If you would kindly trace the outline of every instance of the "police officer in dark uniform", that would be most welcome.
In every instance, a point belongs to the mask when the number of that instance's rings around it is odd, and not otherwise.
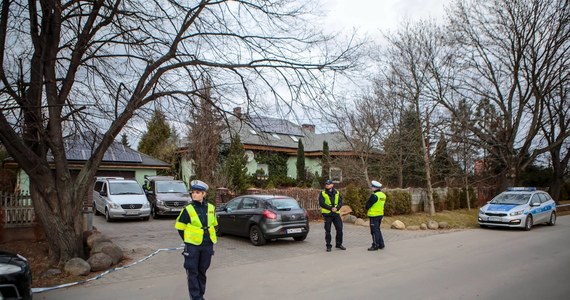
[[[335,240],[335,247],[342,250],[347,250],[342,244],[343,240],[343,225],[340,213],[340,209],[344,203],[339,191],[335,189],[332,180],[327,180],[325,183],[325,189],[319,194],[319,203],[324,220],[326,251],[330,252],[332,247],[331,240],[332,240],[331,233],[331,223],[334,224],[336,233]]]
[[[370,221],[370,230],[372,237],[372,246],[367,251],[376,251],[385,247],[384,241],[380,230],[380,226],[384,215],[384,207],[386,199],[386,195],[381,191],[382,184],[377,181],[371,181],[371,189],[372,193],[366,203],[365,208]]]
[[[176,220],[175,226],[184,242],[184,268],[186,269],[189,293],[192,300],[202,300],[205,293],[206,285],[206,272],[210,265],[212,256],[214,255],[213,245],[217,242],[215,227],[218,223],[215,214],[215,209],[214,205],[208,203],[204,198],[208,189],[208,185],[200,180],[194,180],[191,182],[192,196],[192,203],[186,206],[181,212]]]

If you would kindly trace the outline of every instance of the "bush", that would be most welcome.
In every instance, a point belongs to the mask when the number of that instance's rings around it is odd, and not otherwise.
[[[350,206],[353,211],[353,215],[360,218],[367,218],[366,214],[365,205],[370,195],[369,189],[367,188],[358,187],[354,185],[350,184],[340,193],[343,195],[343,204]]]
[[[411,202],[412,198],[410,193],[405,191],[399,190],[392,190],[390,191],[385,191],[386,197],[387,197],[384,211],[384,215],[388,216],[397,215],[412,214]]]

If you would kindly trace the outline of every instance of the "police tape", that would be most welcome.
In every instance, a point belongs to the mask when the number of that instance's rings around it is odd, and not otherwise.
[[[185,247],[177,247],[175,248],[162,248],[155,251],[147,256],[132,263],[128,265],[113,268],[106,271],[94,277],[87,279],[69,283],[59,285],[51,287],[39,288],[32,288],[32,294],[40,293],[53,290],[72,286],[89,282],[95,280],[99,279],[110,273],[131,267],[146,260],[162,251],[183,250]]]

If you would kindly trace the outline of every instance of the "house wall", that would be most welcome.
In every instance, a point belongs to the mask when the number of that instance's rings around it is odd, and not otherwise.
[[[307,171],[313,174],[316,172],[317,174],[321,175],[322,168],[321,166],[321,162],[320,158],[306,157],[305,158],[305,167]],[[287,165],[287,176],[291,178],[296,178],[297,176],[297,166],[296,168],[297,157],[295,156],[291,156],[288,158]]]
[[[30,194],[30,180],[28,175],[21,169],[18,173],[17,192],[21,194]],[[126,172],[134,172],[135,176],[135,180],[141,185],[144,183],[144,176],[153,176],[157,175],[156,169],[122,169],[119,171]],[[113,170],[106,169],[105,173],[112,172]]]
[[[182,180],[186,183],[190,182],[190,178],[195,175],[195,172],[193,168],[193,160],[189,160],[188,158],[184,157],[180,159],[181,176],[182,176],[181,180]]]

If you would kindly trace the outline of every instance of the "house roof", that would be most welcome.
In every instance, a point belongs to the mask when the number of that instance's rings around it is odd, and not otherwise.
[[[246,122],[237,118],[229,119],[230,129],[233,134],[239,134],[242,143],[246,149],[255,149],[259,150],[268,149],[276,150],[278,148],[285,152],[296,152],[299,138],[303,143],[305,152],[322,152],[323,141],[327,141],[329,145],[329,152],[341,152],[352,153],[352,149],[341,133],[337,132],[317,134],[311,129],[300,126],[286,120],[267,117],[256,117],[252,118],[248,118]],[[222,136],[222,140],[228,144],[230,141],[230,135],[227,130]]]
[[[99,167],[128,168],[145,168],[166,169],[170,168],[170,164],[125,146],[121,142],[114,141],[105,153],[102,161]],[[93,135],[88,134],[84,135],[76,135],[65,138],[64,144],[69,165],[72,168],[82,166],[90,157],[92,152],[96,145],[93,142]],[[13,158],[9,157],[4,160],[3,165],[8,168],[17,168],[18,165]],[[53,156],[48,152],[48,162],[53,163]]]

